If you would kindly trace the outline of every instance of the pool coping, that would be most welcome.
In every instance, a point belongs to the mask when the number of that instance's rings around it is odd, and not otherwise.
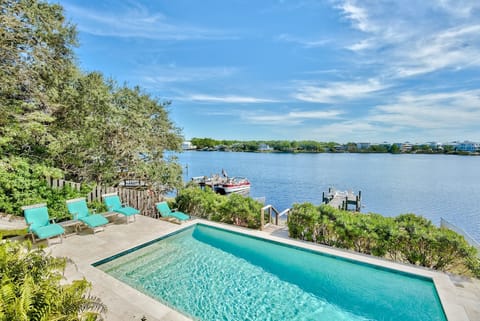
[[[144,217],[140,217],[135,224],[107,227],[105,231],[91,235],[76,235],[60,244],[50,247],[53,255],[71,257],[75,264],[75,271],[70,271],[71,276],[67,279],[86,277],[93,285],[93,294],[100,296],[110,308],[106,320],[126,320],[126,315],[120,312],[128,310],[127,303],[131,305],[130,309],[135,309],[127,319],[140,320],[140,313],[146,315],[148,320],[191,320],[189,317],[140,292],[116,279],[92,265],[97,262],[152,241],[191,227],[199,223],[237,233],[304,249],[320,253],[384,268],[425,278],[432,279],[445,314],[448,321],[470,321],[461,300],[456,295],[455,286],[447,274],[417,267],[412,265],[398,263],[375,257],[354,252],[334,248],[309,242],[272,235],[267,232],[198,219],[193,219],[181,225],[177,225]],[[119,230],[111,233],[130,233],[133,226],[143,233],[136,238],[130,238],[121,244],[109,248],[107,244],[97,250],[84,249],[86,253],[75,255],[68,243],[73,242],[83,244],[85,240],[96,242],[104,241],[109,242],[116,236],[109,237],[106,233],[115,228]],[[111,305],[119,308],[118,315],[113,311]]]

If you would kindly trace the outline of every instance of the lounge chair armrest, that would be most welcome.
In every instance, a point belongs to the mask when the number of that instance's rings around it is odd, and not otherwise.
[[[78,212],[71,212],[73,220],[78,220]]]
[[[49,218],[49,222],[52,224],[55,224],[56,222],[56,218]]]

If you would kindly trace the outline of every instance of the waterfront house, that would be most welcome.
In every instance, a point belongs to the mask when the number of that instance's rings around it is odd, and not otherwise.
[[[371,145],[370,143],[362,142],[360,143],[355,144],[357,145],[357,149],[359,150],[362,150],[369,149]]]
[[[196,145],[195,147],[190,141],[186,141],[182,143],[182,150],[194,150],[196,149]]]
[[[458,151],[467,152],[476,152],[480,151],[480,143],[468,141],[463,141],[465,142],[460,143],[456,146],[456,150]]]
[[[410,152],[412,150],[413,146],[413,144],[409,142],[404,142],[406,143],[395,143],[392,145],[396,145],[401,153]]]
[[[427,145],[433,150],[442,150],[443,148],[443,144],[438,142],[427,142],[426,145]]]
[[[258,149],[260,152],[264,152],[273,151],[273,148],[268,145],[269,144],[262,143],[259,145],[259,149]]]

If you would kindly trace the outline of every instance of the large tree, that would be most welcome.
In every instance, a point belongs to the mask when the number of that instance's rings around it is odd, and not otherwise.
[[[160,102],[143,92],[137,87],[118,86],[112,80],[105,80],[100,73],[90,73],[78,77],[73,84],[64,94],[64,105],[55,114],[56,158],[56,164],[67,173],[69,178],[78,181],[92,181],[106,183],[117,183],[126,173],[137,178],[169,185],[178,185],[181,174],[181,168],[165,159],[164,150],[179,150],[182,139],[180,131],[168,118],[167,103]]]
[[[63,84],[67,82],[75,68],[72,49],[76,42],[76,34],[74,26],[65,21],[62,6],[34,0],[0,0],[0,114],[0,149],[7,153],[20,154],[31,157],[43,157],[50,142],[54,140],[48,129],[48,125],[53,121],[52,114],[57,108],[59,90]]]
[[[0,152],[7,157],[26,157],[31,162],[37,162],[60,168],[67,178],[82,182],[94,182],[108,184],[117,183],[126,172],[133,177],[148,181],[153,185],[163,185],[168,189],[181,184],[181,166],[164,157],[164,150],[179,150],[182,138],[179,129],[170,121],[167,108],[169,103],[161,102],[136,87],[119,86],[112,80],[106,79],[98,72],[87,73],[80,71],[76,64],[72,48],[77,44],[75,27],[64,19],[62,6],[37,0],[0,0]]]

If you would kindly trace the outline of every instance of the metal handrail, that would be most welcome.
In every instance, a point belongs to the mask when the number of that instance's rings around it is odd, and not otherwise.
[[[261,208],[261,223],[260,230],[263,230],[265,222],[265,212],[268,211],[269,223],[270,225],[272,222],[272,210],[275,215],[275,225],[278,225],[278,221],[279,217],[283,216],[287,216],[287,222],[288,220],[288,213],[289,213],[291,209],[289,208],[285,209],[284,211],[280,212],[274,207],[271,205],[267,205]]]
[[[480,243],[465,231],[457,226],[451,223],[445,219],[441,217],[441,219],[440,226],[446,228],[447,228],[463,236],[466,241],[472,246],[476,248],[478,252],[477,254],[480,256]]]

